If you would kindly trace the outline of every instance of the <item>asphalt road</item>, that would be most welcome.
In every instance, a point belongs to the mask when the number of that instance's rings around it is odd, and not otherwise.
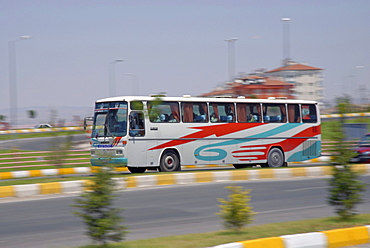
[[[64,142],[67,136],[59,136],[55,137],[48,137],[32,138],[20,139],[6,140],[0,141],[0,150],[5,149],[9,149],[16,148],[20,150],[35,151],[48,151],[52,150],[51,147],[56,144]],[[74,144],[78,144],[86,142],[86,144],[89,144],[89,140],[90,139],[86,138],[86,134],[80,134],[76,135],[72,135],[72,141]]]
[[[224,187],[231,183],[208,183],[183,186],[163,186],[150,189],[133,189],[121,191],[116,201],[116,205],[125,209],[122,214],[125,219],[124,223],[130,231],[125,240],[133,240],[174,235],[214,231],[223,229],[220,219],[215,213],[219,211],[217,198],[226,198],[228,193]],[[80,218],[70,213],[75,210],[71,205],[76,196],[64,196],[62,197],[42,197],[34,199],[8,200],[0,200],[0,247],[26,247],[30,248],[55,247],[68,247],[86,244],[90,242],[84,234],[84,227]],[[239,182],[237,184],[251,190],[252,205],[257,214],[252,225],[334,216],[333,208],[327,205],[326,200],[328,193],[326,179],[320,179],[251,181]],[[368,188],[364,195],[365,202],[358,207],[359,213],[370,213],[370,196]],[[370,182],[370,176],[366,176],[362,178],[369,186]]]

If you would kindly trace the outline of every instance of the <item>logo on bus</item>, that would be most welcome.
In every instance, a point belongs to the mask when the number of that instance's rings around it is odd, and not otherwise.
[[[122,137],[115,137],[113,141],[112,140],[112,144],[109,144],[105,145],[101,144],[101,142],[95,138],[93,138],[91,139],[92,143],[92,147],[99,148],[109,148],[114,147],[118,145]]]

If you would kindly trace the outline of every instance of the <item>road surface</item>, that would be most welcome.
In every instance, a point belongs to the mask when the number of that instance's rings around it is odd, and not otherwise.
[[[122,215],[125,219],[124,224],[130,231],[125,240],[135,240],[156,237],[223,230],[219,217],[215,213],[219,211],[217,198],[226,198],[228,193],[224,187],[231,184],[227,183],[215,183],[197,184],[182,186],[175,185],[169,186],[160,186],[150,189],[128,189],[120,192],[115,205],[124,208]],[[89,241],[84,234],[84,227],[80,218],[70,213],[75,210],[71,205],[76,196],[41,197],[34,199],[0,200],[0,221],[0,247],[14,248],[19,247],[37,248],[50,247],[54,248],[75,246],[87,244]],[[326,202],[328,192],[326,179],[318,179],[249,181],[238,182],[237,184],[251,190],[252,205],[257,213],[253,225],[334,216],[333,210]],[[359,213],[370,213],[370,196],[369,189],[364,194],[365,202],[358,207]],[[370,176],[366,176],[362,178],[369,186],[370,182]]]

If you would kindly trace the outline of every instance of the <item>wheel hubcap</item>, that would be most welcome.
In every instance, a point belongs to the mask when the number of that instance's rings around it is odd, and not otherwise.
[[[166,165],[168,168],[172,168],[174,164],[173,158],[172,157],[168,157],[165,159]]]
[[[276,167],[279,166],[280,162],[280,157],[278,153],[273,153],[271,157],[272,157],[271,162],[272,166]]]

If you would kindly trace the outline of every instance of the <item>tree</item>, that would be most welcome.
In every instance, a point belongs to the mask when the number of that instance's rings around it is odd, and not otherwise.
[[[226,229],[231,229],[235,231],[240,231],[241,228],[247,224],[251,223],[253,219],[252,217],[256,214],[252,209],[254,209],[250,205],[250,190],[243,190],[243,187],[239,186],[229,186],[225,187],[231,192],[228,196],[228,200],[222,199],[217,200],[224,205],[217,205],[222,209],[217,215],[221,216],[224,225]]]
[[[54,165],[58,168],[62,168],[67,158],[69,150],[71,150],[72,146],[72,135],[68,134],[64,137],[61,137],[59,132],[52,131],[54,132],[51,132],[50,146],[52,153],[46,159],[48,160]]]
[[[340,114],[349,113],[353,111],[352,103],[351,100],[351,96],[345,94],[341,97],[337,97],[335,100],[337,107],[337,109]]]
[[[337,167],[333,165],[333,177],[329,181],[329,190],[330,194],[328,199],[328,203],[334,207],[337,214],[341,219],[346,220],[351,218],[356,215],[355,209],[357,205],[363,201],[360,193],[365,190],[365,184],[358,179],[359,173],[354,172],[350,165],[343,165]]]
[[[36,118],[37,114],[35,110],[28,110],[28,114],[29,118],[33,119]]]
[[[351,165],[347,164],[352,155],[352,151],[345,145],[342,127],[344,122],[343,116],[340,124],[332,126],[332,132],[336,134],[332,137],[336,143],[336,150],[333,160],[337,166],[334,165],[332,169],[333,173],[332,178],[329,179],[329,192],[328,203],[335,207],[335,212],[339,215],[341,219],[346,220],[354,216],[355,214],[355,207],[363,201],[360,193],[365,190],[365,184],[358,179],[359,173],[354,172]],[[341,114],[345,113],[347,111],[348,98],[337,98],[337,107]]]
[[[114,198],[118,195],[114,194],[116,185],[113,176],[113,168],[109,166],[104,166],[94,172],[94,177],[88,185],[88,190],[82,193],[79,198],[75,200],[75,204],[71,206],[81,209],[81,212],[75,212],[73,213],[82,218],[87,228],[86,234],[96,243],[106,246],[109,241],[117,242],[123,240],[126,232],[126,227],[119,224],[124,220],[119,214],[123,209],[119,208],[115,208],[112,206]]]

